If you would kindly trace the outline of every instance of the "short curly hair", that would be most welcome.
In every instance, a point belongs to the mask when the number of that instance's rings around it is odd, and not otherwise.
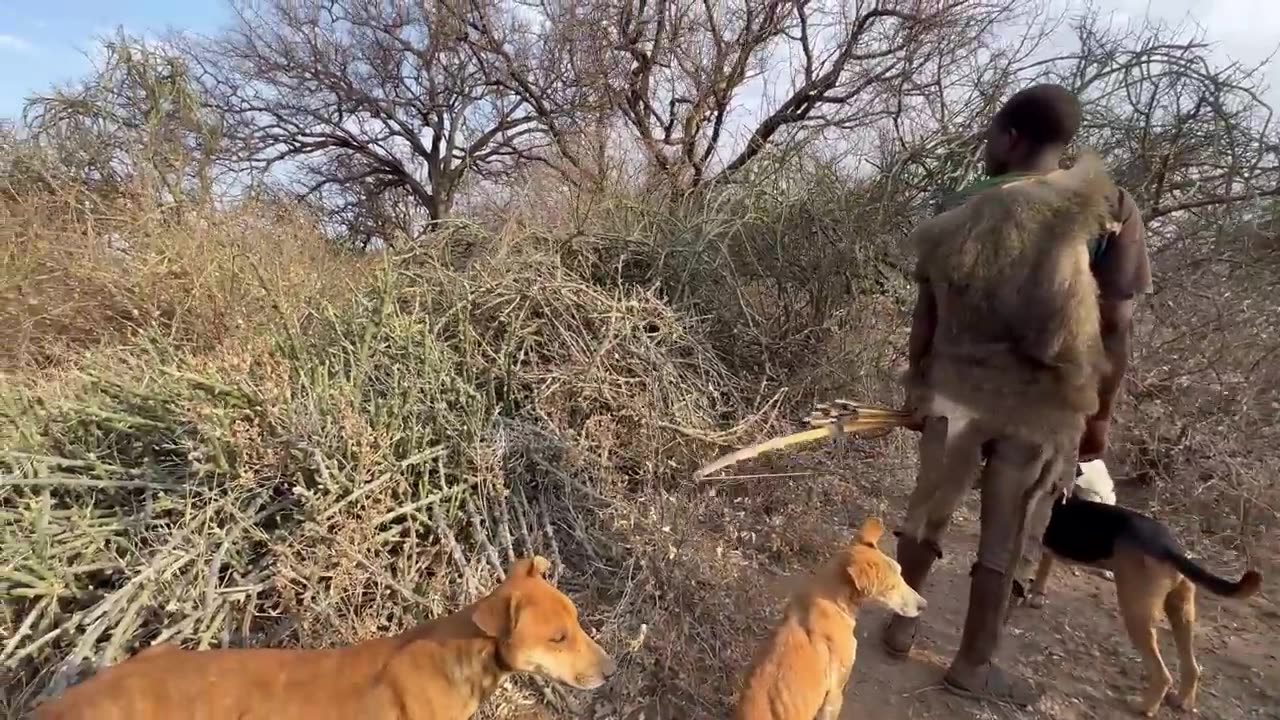
[[[1020,136],[1040,145],[1067,145],[1072,141],[1080,127],[1082,116],[1081,104],[1075,94],[1061,85],[1046,83],[1026,88],[1013,95],[994,116],[993,123],[1003,128],[1013,130]]]

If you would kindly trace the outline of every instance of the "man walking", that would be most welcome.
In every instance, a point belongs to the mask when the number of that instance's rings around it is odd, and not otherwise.
[[[956,507],[976,477],[982,494],[981,531],[977,561],[972,568],[968,609],[959,649],[944,679],[946,687],[958,694],[1026,706],[1036,703],[1041,692],[1030,681],[1006,672],[992,662],[1003,633],[1013,578],[1026,541],[1043,533],[1054,493],[1069,488],[1077,461],[1097,458],[1106,450],[1114,401],[1128,366],[1133,307],[1136,296],[1150,291],[1151,279],[1141,217],[1130,195],[1122,190],[1118,199],[1120,229],[1090,242],[1090,268],[1098,284],[1102,342],[1111,367],[1099,382],[1097,411],[1087,418],[1065,412],[1067,419],[1051,437],[994,433],[971,408],[956,405],[934,386],[933,375],[948,359],[933,356],[935,330],[941,325],[955,327],[929,278],[918,272],[918,290],[909,343],[908,405],[916,414],[921,435],[919,472],[898,540],[897,555],[906,581],[921,594],[931,567],[941,555],[940,544]],[[942,209],[954,207],[979,191],[1057,169],[1063,153],[1079,128],[1081,111],[1077,97],[1061,86],[1042,83],[1015,94],[994,116],[986,133],[985,158],[987,178],[948,199]],[[918,629],[918,619],[894,616],[885,629],[883,641],[889,653],[903,657],[912,648]],[[963,377],[964,367],[951,367],[951,377]],[[1054,407],[1047,409],[1063,417],[1064,409]]]

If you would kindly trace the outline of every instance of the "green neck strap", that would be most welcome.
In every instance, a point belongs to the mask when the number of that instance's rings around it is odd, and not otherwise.
[[[970,195],[995,187],[1004,185],[1023,178],[1032,177],[1045,174],[1041,172],[1012,172],[982,179],[972,183],[959,191],[961,194]]]

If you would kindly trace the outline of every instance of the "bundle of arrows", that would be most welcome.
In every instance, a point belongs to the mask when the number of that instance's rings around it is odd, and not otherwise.
[[[866,405],[845,400],[836,400],[830,403],[818,403],[804,420],[810,429],[771,439],[739,450],[724,456],[700,468],[695,474],[695,478],[701,478],[738,462],[787,447],[831,437],[835,438],[848,434],[891,429],[905,426],[911,419],[910,414],[903,411]]]

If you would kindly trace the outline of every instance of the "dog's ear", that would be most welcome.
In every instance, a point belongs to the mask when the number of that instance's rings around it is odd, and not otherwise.
[[[517,592],[504,592],[492,595],[479,603],[471,613],[471,621],[488,637],[500,640],[506,640],[515,629],[521,608],[521,598]]]
[[[522,558],[516,561],[509,572],[507,576],[511,578],[530,577],[543,577],[550,567],[550,562],[545,558],[539,555],[535,555],[528,558]]]
[[[851,553],[848,557],[845,571],[855,591],[861,596],[870,596],[875,595],[880,585],[881,572],[876,563],[868,562],[864,553]]]
[[[872,517],[865,520],[855,536],[855,543],[875,548],[878,542],[883,535],[885,531],[882,521],[877,518]]]

